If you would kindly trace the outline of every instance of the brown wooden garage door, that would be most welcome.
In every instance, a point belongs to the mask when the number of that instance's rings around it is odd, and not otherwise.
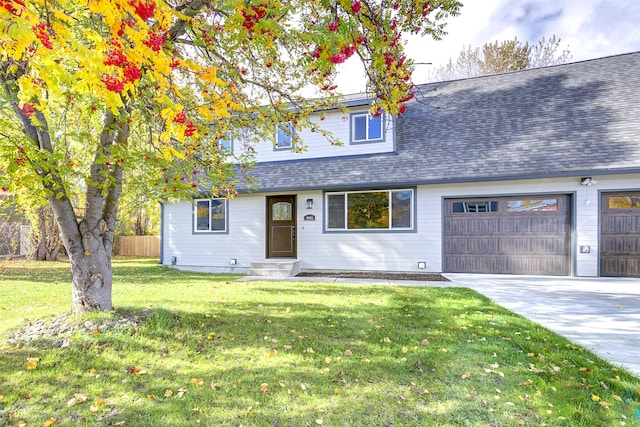
[[[640,192],[626,192],[624,193],[603,193],[601,203],[600,267],[600,276],[629,277],[640,277]]]
[[[570,265],[570,197],[566,195],[539,195],[535,196],[482,198],[476,199],[445,199],[444,228],[444,272],[521,274],[552,275],[569,275],[571,270]]]

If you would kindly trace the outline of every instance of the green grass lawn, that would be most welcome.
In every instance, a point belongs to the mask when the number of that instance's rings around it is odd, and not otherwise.
[[[128,328],[100,333],[76,332],[67,348],[52,348],[48,342],[12,347],[5,338],[27,322],[68,312],[71,308],[68,264],[4,261],[0,266],[0,425],[17,426],[75,425],[120,426],[516,426],[640,426],[640,380],[622,369],[616,369],[586,350],[464,288],[427,288],[296,282],[237,282],[237,276],[188,273],[157,266],[153,260],[122,259],[114,261],[114,302],[116,313],[87,316],[94,321],[113,319],[124,313],[147,317],[138,330]]]

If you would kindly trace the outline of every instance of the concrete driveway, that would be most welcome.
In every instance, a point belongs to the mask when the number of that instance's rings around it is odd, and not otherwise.
[[[640,377],[640,279],[612,278],[582,278],[496,275],[456,274],[445,274],[451,281],[449,285],[470,288],[486,296],[502,306],[542,325],[586,348],[614,364],[625,368]]]

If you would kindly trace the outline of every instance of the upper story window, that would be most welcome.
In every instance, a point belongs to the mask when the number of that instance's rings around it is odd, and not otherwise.
[[[233,150],[233,140],[232,136],[230,132],[226,132],[225,136],[223,138],[219,138],[217,141],[217,145],[219,148],[221,152],[231,153]]]
[[[405,231],[414,229],[414,190],[410,189],[394,190],[354,191],[346,192],[326,193],[325,205],[326,209],[326,231],[379,230],[401,230]]]
[[[351,143],[379,142],[384,140],[383,126],[384,120],[384,114],[373,116],[368,113],[365,112],[361,113],[352,113],[350,117],[351,127]]]
[[[224,198],[215,198],[211,199],[199,199],[195,200],[194,219],[194,232],[197,233],[213,233],[211,232],[222,233],[227,232],[227,200]]]
[[[278,125],[276,133],[275,150],[291,150],[293,147],[293,140],[294,132],[292,124],[289,122]]]

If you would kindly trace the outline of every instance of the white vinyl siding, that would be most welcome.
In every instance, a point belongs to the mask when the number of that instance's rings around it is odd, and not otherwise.
[[[326,200],[322,191],[304,191],[291,193],[297,195],[297,255],[304,270],[356,270],[417,271],[418,262],[426,262],[426,271],[442,272],[443,218],[442,202],[445,198],[500,197],[527,195],[542,199],[545,194],[569,194],[572,199],[572,243],[571,254],[576,276],[598,276],[599,212],[599,191],[640,191],[640,174],[599,175],[596,186],[586,187],[580,186],[580,176],[556,178],[498,181],[456,184],[419,185],[414,191],[414,232],[400,233],[365,233],[325,232],[323,217]],[[163,216],[163,263],[169,265],[174,255],[178,265],[220,271],[247,272],[251,262],[265,260],[265,198],[268,194],[240,195],[228,202],[228,234],[193,234],[192,202],[171,203],[165,204]],[[579,253],[579,246],[590,246],[590,253]],[[313,207],[307,210],[306,199],[314,199]],[[232,258],[237,260],[237,265],[229,265]]]
[[[302,142],[302,146],[289,147],[277,149],[275,145],[276,140],[275,131],[273,139],[252,143],[255,151],[255,160],[259,162],[284,161],[307,159],[335,157],[393,152],[395,150],[394,121],[389,115],[383,115],[383,138],[375,143],[365,143],[351,144],[351,126],[350,115],[339,111],[333,110],[314,114],[311,118],[312,122],[316,124],[317,130],[295,128],[294,131]],[[246,142],[239,137],[234,140],[234,154],[241,155],[240,151],[246,148]],[[341,142],[341,145],[332,145],[322,134],[320,129],[324,129]],[[353,108],[357,112],[366,114],[368,106]]]

